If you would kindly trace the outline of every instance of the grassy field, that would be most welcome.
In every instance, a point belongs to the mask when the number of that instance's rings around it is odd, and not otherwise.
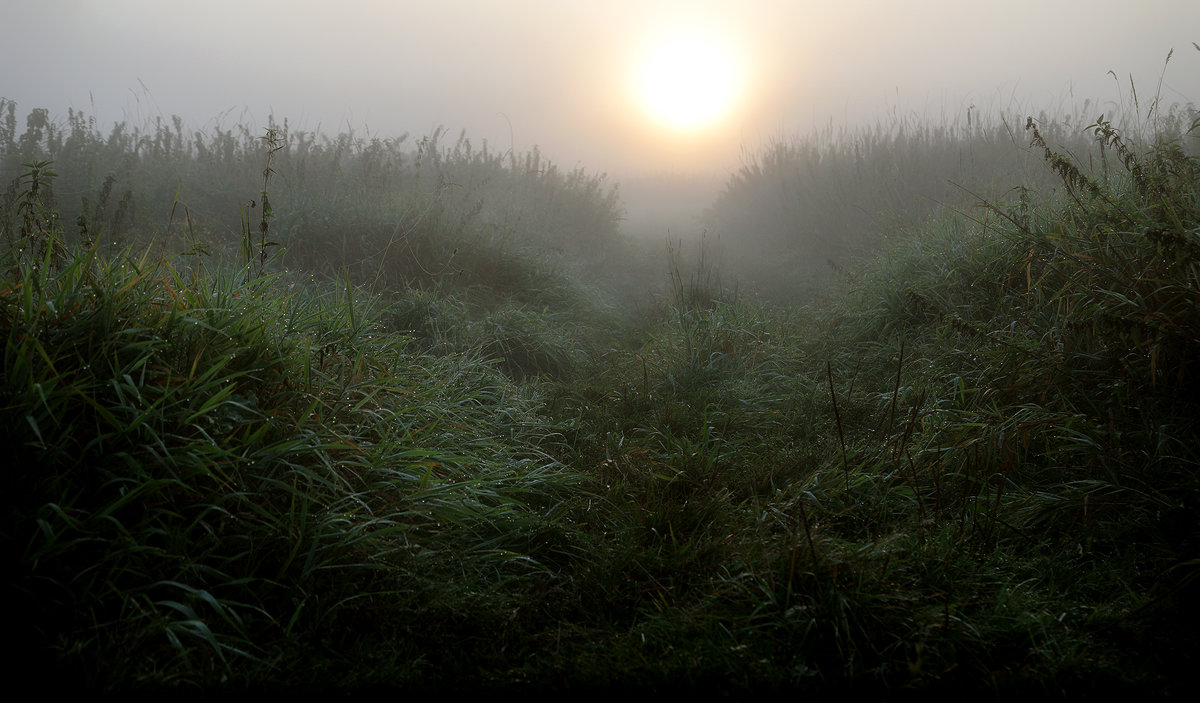
[[[4,338],[0,430],[9,458],[4,520],[14,671],[44,687],[128,690],[343,689],[707,690],[722,693],[1081,695],[1121,690],[1179,695],[1196,663],[1200,563],[1200,117],[1192,106],[1136,105],[1122,122],[973,116],[965,126],[897,124],[773,145],[731,179],[702,219],[708,235],[651,243],[623,233],[619,183],[439,133],[419,139],[297,133],[286,122],[192,133],[177,119],[104,131],[79,112],[60,123],[33,109],[20,132],[14,103],[0,100],[1,333]]]

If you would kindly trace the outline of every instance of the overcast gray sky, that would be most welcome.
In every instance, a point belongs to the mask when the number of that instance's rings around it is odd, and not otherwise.
[[[248,122],[262,126],[270,113],[298,128],[336,133],[349,127],[383,136],[424,135],[440,125],[503,149],[539,147],[555,163],[613,174],[732,169],[768,141],[828,125],[871,123],[893,113],[939,120],[961,117],[969,106],[1053,111],[1080,105],[1085,98],[1115,102],[1129,95],[1130,74],[1142,99],[1155,93],[1168,49],[1176,49],[1161,90],[1167,102],[1200,99],[1200,0],[1005,0],[903,0],[656,2],[649,0],[325,0],[4,0],[0,47],[0,96],[15,100],[21,113],[42,106],[61,118],[73,106],[107,123],[180,114],[194,129]],[[662,125],[635,88],[656,48],[683,34],[711,44],[734,75],[729,102],[711,124],[685,131]]]

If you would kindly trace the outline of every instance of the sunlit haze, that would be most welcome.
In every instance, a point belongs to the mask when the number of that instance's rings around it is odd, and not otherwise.
[[[438,2],[212,0],[201,4],[152,0],[17,0],[6,3],[1,94],[25,110],[41,106],[62,118],[71,107],[95,116],[103,123],[181,115],[194,129],[287,118],[293,128],[337,133],[348,128],[383,135],[426,135],[439,126],[499,148],[524,151],[536,146],[555,163],[623,176],[648,173],[725,173],[767,142],[831,125],[851,127],[897,114],[936,121],[956,119],[969,109],[1069,110],[1089,97],[1095,105],[1125,99],[1133,82],[1144,93],[1156,92],[1168,49],[1178,51],[1161,84],[1164,100],[1194,99],[1200,70],[1191,42],[1200,40],[1200,3],[1193,0],[971,3],[951,0],[804,2],[773,0],[697,2],[502,0],[442,0]]]
[[[690,133],[716,126],[735,109],[744,77],[738,69],[738,57],[722,44],[718,38],[694,32],[682,32],[652,39],[644,54],[631,69],[640,100],[650,116],[668,130]]]

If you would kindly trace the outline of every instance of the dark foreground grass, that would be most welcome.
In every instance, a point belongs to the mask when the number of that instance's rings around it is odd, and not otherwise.
[[[16,492],[7,495],[4,534],[19,556],[9,581],[29,626],[20,636],[37,663],[57,669],[57,679],[93,686],[269,680],[279,674],[302,676],[318,652],[336,652],[377,618],[381,628],[414,628],[435,641],[443,629],[482,627],[469,612],[421,625],[440,602],[462,600],[490,612],[512,596],[499,586],[512,579],[528,581],[576,548],[554,518],[578,479],[541,449],[548,433],[528,394],[482,361],[464,357],[428,357],[408,351],[406,338],[380,331],[368,303],[351,291],[296,286],[272,276],[245,281],[240,271],[182,270],[171,262],[101,259],[83,248],[53,266],[48,259],[10,261],[3,299],[5,444]],[[417,620],[400,616],[420,603],[432,608]]]
[[[278,258],[143,254],[65,235],[48,190],[54,167],[37,161],[14,186],[0,307],[5,346],[0,426],[10,458],[2,535],[11,555],[7,593],[29,624],[13,632],[23,672],[45,684],[106,690],[337,689],[703,690],[715,693],[1077,695],[1123,692],[1177,694],[1196,661],[1199,472],[1196,363],[1200,342],[1200,169],[1188,143],[1164,139],[1144,146],[1099,120],[1090,132],[1118,167],[1097,175],[1059,153],[1034,123],[1028,134],[1062,184],[1061,198],[1027,197],[932,221],[863,273],[854,294],[824,309],[771,305],[730,290],[704,255],[693,270],[672,256],[664,299],[635,318],[570,298],[570,290],[518,266],[503,282],[379,282],[374,293],[349,264],[334,278],[281,269]],[[579,180],[580,198],[608,197]]]

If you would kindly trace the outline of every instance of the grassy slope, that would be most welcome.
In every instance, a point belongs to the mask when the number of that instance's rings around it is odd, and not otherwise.
[[[16,458],[2,533],[17,555],[10,590],[34,625],[17,634],[33,665],[88,686],[127,688],[146,685],[701,686],[731,690],[956,687],[1083,692],[1122,685],[1162,691],[1194,661],[1197,467],[1196,378],[1200,198],[1196,159],[1169,142],[1143,153],[1101,125],[1098,135],[1124,167],[1104,181],[1047,152],[1064,194],[931,221],[865,273],[854,294],[825,309],[791,308],[731,295],[702,262],[692,271],[673,258],[673,298],[635,319],[593,302],[576,281],[584,254],[553,259],[558,226],[590,232],[590,260],[622,250],[604,223],[612,200],[585,175],[530,180],[516,159],[504,164],[461,143],[428,173],[405,165],[400,151],[365,145],[354,160],[294,144],[284,154],[329,157],[308,178],[391,162],[391,188],[452,172],[492,190],[399,210],[379,199],[340,200],[332,186],[305,222],[270,222],[310,271],[329,259],[346,264],[339,277],[312,279],[247,260],[133,254],[63,241],[47,175],[18,182],[5,215],[16,246],[7,253],[0,317],[6,340],[3,397],[5,444]],[[416,265],[358,266],[393,251],[399,230]],[[354,227],[311,224],[326,209]],[[463,242],[478,255],[453,273]],[[512,265],[501,276],[484,264],[501,255]],[[553,219],[543,208],[577,197]]]

